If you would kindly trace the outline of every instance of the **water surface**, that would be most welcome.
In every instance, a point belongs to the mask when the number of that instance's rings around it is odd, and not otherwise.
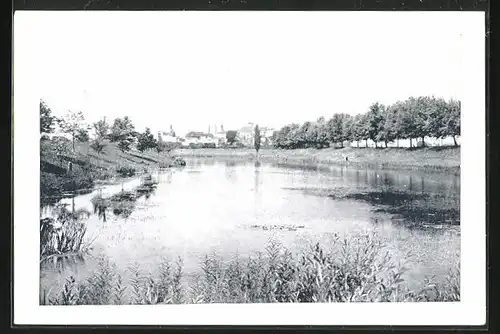
[[[88,219],[88,237],[96,237],[90,256],[45,263],[41,267],[41,287],[58,287],[69,274],[81,279],[91,274],[95,264],[94,256],[104,254],[117,264],[119,270],[124,272],[131,263],[136,262],[154,272],[160,257],[173,258],[180,255],[184,261],[184,272],[187,278],[199,270],[199,263],[205,254],[213,252],[229,257],[236,253],[244,256],[255,251],[262,251],[270,238],[277,238],[290,249],[299,250],[312,241],[329,242],[332,234],[359,233],[366,230],[376,231],[389,241],[390,254],[396,259],[403,259],[410,251],[413,257],[406,266],[410,269],[407,278],[418,285],[425,276],[443,277],[454,264],[452,260],[460,245],[459,218],[460,178],[453,175],[382,171],[344,167],[305,167],[299,168],[283,165],[263,164],[257,166],[252,162],[220,162],[200,159],[190,160],[185,168],[159,171],[153,176],[158,183],[156,189],[138,199],[128,217],[108,211],[105,220],[92,213]],[[62,201],[78,209],[83,208],[93,213],[92,199],[99,191],[104,196],[139,186],[141,180],[135,179]],[[49,206],[41,210],[42,217],[53,215]]]

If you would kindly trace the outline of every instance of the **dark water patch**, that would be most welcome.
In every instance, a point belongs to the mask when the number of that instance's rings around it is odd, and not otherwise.
[[[101,220],[106,221],[107,211],[110,210],[116,216],[127,218],[133,213],[136,207],[136,202],[142,197],[149,198],[153,192],[157,189],[158,181],[153,179],[150,175],[146,175],[139,186],[130,191],[122,191],[107,198],[104,198],[98,194],[91,199],[94,209],[94,214],[98,215]]]
[[[363,193],[346,194],[345,196],[341,196],[329,195],[329,197],[336,199],[344,199],[368,202],[376,207],[373,211],[387,213],[393,215],[393,221],[410,226],[416,227],[428,225],[460,225],[460,219],[459,204],[456,200],[447,198],[443,195],[410,193],[406,192],[385,190],[386,191],[375,191]]]
[[[349,199],[361,201],[366,201],[372,204],[377,205],[385,205],[396,206],[403,205],[411,201],[427,199],[431,196],[428,194],[417,194],[399,191],[371,191],[373,192],[361,193],[355,193],[347,194],[343,197],[346,199]],[[339,196],[333,194],[328,196],[334,199],[339,197]]]
[[[61,273],[66,271],[69,269],[74,269],[86,264],[85,255],[87,254],[79,253],[74,253],[72,254],[55,254],[51,256],[46,257],[40,264],[41,269],[59,272]]]

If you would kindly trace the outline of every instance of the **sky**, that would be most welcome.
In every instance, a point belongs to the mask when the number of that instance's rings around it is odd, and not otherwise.
[[[209,124],[223,124],[225,130],[236,129],[250,122],[277,128],[293,122],[312,121],[323,115],[327,119],[337,112],[353,114],[366,112],[373,101],[388,104],[413,96],[426,95],[460,99],[462,82],[461,65],[463,39],[474,25],[467,13],[428,12],[202,12],[42,12],[16,13],[14,31],[14,86],[16,75],[16,59],[22,58],[39,95],[58,116],[70,110],[81,110],[89,123],[105,117],[109,120],[128,115],[140,132],[147,126],[154,131],[168,130],[171,124],[177,133],[184,134],[188,131],[207,131]]]

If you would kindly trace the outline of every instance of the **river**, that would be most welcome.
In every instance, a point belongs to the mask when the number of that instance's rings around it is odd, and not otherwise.
[[[109,257],[123,273],[132,262],[153,270],[161,256],[169,258],[181,256],[184,262],[184,273],[187,278],[199,270],[199,263],[205,254],[215,252],[224,256],[243,255],[263,250],[270,237],[277,238],[289,249],[296,250],[306,246],[312,241],[328,242],[332,234],[353,234],[368,230],[376,232],[388,240],[391,256],[402,261],[410,251],[413,257],[405,265],[410,269],[406,278],[417,285],[427,276],[443,277],[453,265],[453,258],[460,249],[459,207],[460,203],[460,176],[446,174],[356,169],[348,166],[312,167],[298,167],[263,163],[259,167],[252,162],[219,161],[212,159],[187,159],[187,167],[156,172],[153,176],[158,183],[155,190],[138,199],[129,215],[107,213],[105,221],[93,211],[91,198],[100,192],[105,196],[140,185],[140,179],[132,179],[120,184],[105,186],[91,193],[61,200],[77,209],[86,209],[92,213],[87,219],[87,237],[95,237],[90,254],[72,262],[68,259],[50,261],[41,265],[40,275],[42,288],[60,287],[67,276],[74,275],[77,279],[89,276],[95,268],[95,256],[103,254]],[[41,216],[51,216],[51,207],[43,207]]]

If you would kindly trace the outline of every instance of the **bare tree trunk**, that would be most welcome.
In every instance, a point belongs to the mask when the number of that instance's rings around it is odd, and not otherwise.
[[[386,139],[385,141],[385,148],[389,147],[388,146],[388,143]]]
[[[397,148],[399,148],[399,138],[397,138]]]
[[[357,148],[359,148],[359,140],[355,141],[357,142]]]
[[[456,140],[456,136],[454,135],[452,136],[454,141],[454,146],[457,147],[458,147],[458,144]]]
[[[410,142],[410,148],[412,148],[412,138],[409,138]]]
[[[425,147],[425,136],[422,136],[422,147]]]
[[[366,149],[368,147],[368,143],[366,138],[365,140],[365,145]]]
[[[378,148],[376,139],[374,142],[375,144],[375,148]]]

